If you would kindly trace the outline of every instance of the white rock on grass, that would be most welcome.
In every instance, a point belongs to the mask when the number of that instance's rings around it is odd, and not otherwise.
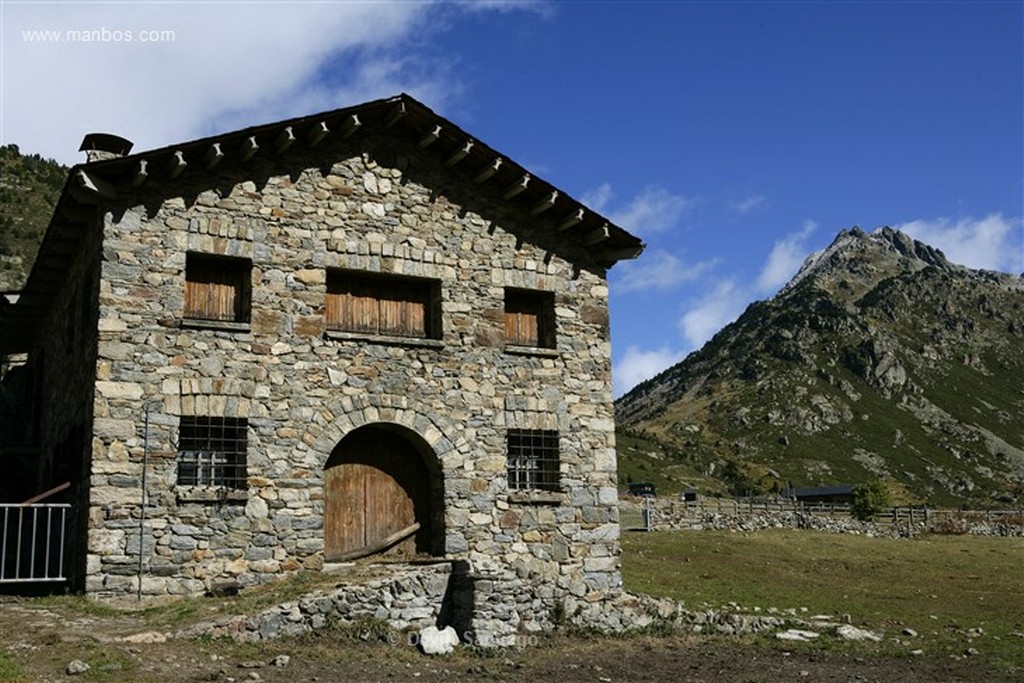
[[[877,641],[881,641],[881,636],[869,631],[850,625],[843,625],[836,629],[836,634],[841,638],[852,641],[862,641],[866,640]]]
[[[458,636],[454,628],[448,626],[440,630],[434,626],[429,626],[419,632],[419,645],[424,654],[430,655],[451,653],[459,642]]]
[[[784,640],[805,642],[817,638],[820,634],[816,632],[796,629],[790,629],[786,631],[778,632],[775,635],[777,639]]]
[[[168,637],[162,633],[154,631],[147,631],[122,637],[122,641],[126,642],[139,644],[156,643],[165,643]]]
[[[66,674],[70,676],[73,675],[79,675],[87,672],[91,669],[90,665],[80,660],[75,659],[69,663],[66,668]]]

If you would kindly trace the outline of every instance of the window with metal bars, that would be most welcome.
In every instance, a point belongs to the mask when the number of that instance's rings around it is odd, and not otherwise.
[[[552,292],[511,288],[505,288],[504,322],[505,326],[505,343],[512,345],[545,348],[555,348],[554,296]]]
[[[246,258],[194,253],[188,253],[186,257],[186,276],[184,314],[186,318],[227,322],[250,322],[250,297],[252,262]]]
[[[247,419],[203,416],[181,416],[179,425],[178,466],[177,484],[183,486],[198,486],[244,490],[247,486],[246,462],[247,458]]]
[[[325,311],[326,325],[329,330],[364,334],[433,339],[441,339],[441,289],[439,281],[431,279],[334,269],[327,271],[327,290]]]
[[[507,473],[509,489],[518,490],[536,490],[557,491],[559,487],[559,433],[554,430],[513,429],[508,431],[507,440]]]

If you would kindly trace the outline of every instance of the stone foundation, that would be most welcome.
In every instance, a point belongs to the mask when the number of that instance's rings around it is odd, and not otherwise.
[[[681,602],[619,591],[609,591],[600,598],[529,600],[530,589],[515,578],[482,578],[462,563],[406,564],[397,563],[345,568],[333,589],[313,592],[296,601],[285,603],[252,615],[236,616],[196,625],[175,635],[179,637],[226,637],[245,642],[302,634],[333,626],[365,626],[376,631],[384,623],[390,632],[374,634],[394,644],[415,644],[415,634],[429,626],[453,626],[463,645],[486,647],[513,647],[533,642],[529,636],[575,628],[615,634],[655,627],[680,631],[737,634],[759,633],[780,628],[794,619],[781,616],[711,610],[688,611]]]

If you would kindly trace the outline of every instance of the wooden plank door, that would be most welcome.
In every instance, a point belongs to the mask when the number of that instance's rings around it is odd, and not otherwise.
[[[417,522],[422,526],[420,532],[388,548],[383,554],[391,556],[413,556],[419,545],[423,546],[429,532],[429,515],[426,510],[429,481],[427,471],[418,452],[400,435],[381,428],[363,427],[341,441],[328,462],[325,472],[325,558],[343,556],[375,545]]]

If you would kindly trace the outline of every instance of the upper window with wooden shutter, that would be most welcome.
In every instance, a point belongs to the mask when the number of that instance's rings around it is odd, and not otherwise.
[[[250,316],[251,263],[250,259],[195,253],[188,253],[186,259],[186,276],[184,315],[187,319],[227,322],[249,322]]]
[[[505,292],[505,301],[504,318],[506,343],[510,345],[544,348],[555,348],[556,342],[554,315],[554,297],[552,292],[507,288]]]
[[[432,339],[441,339],[440,308],[440,282],[432,279],[333,269],[327,272],[326,325],[329,330],[369,335]]]

